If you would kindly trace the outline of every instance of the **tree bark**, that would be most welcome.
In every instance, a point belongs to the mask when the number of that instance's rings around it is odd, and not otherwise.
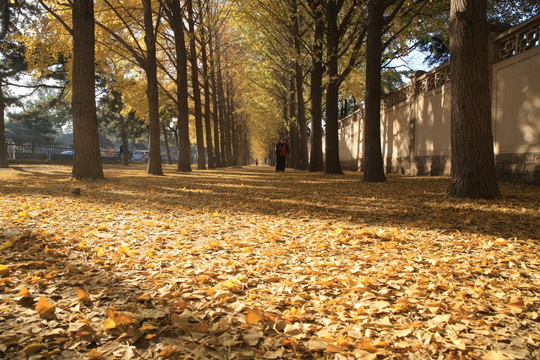
[[[168,164],[172,164],[171,157],[171,153],[169,143],[169,137],[167,133],[167,128],[164,123],[163,125],[162,123],[162,129],[166,151],[167,159]]]
[[[216,80],[217,76],[216,68],[217,68],[216,60],[214,56],[214,44],[210,36],[209,43],[209,58],[211,66],[211,72],[212,104],[213,109],[214,131],[214,148],[215,166],[219,168],[223,167],[221,151],[220,150],[220,126],[219,122],[220,116],[220,108],[218,105],[218,89]]]
[[[295,78],[293,74],[291,74],[289,92],[290,99],[289,100],[288,142],[290,153],[286,161],[287,161],[286,166],[291,168],[295,168],[298,162],[299,147],[297,140],[298,137],[297,132],[297,112],[298,108],[296,102],[297,98],[296,93],[296,85]]]
[[[233,137],[232,133],[233,129],[233,118],[232,95],[232,86],[231,82],[229,78],[226,79],[225,94],[225,119],[224,124],[225,138],[224,136],[225,153],[227,166],[235,165],[235,159],[233,158],[232,147],[232,143]]]
[[[153,175],[163,175],[161,158],[160,135],[159,108],[158,83],[157,76],[156,41],[152,16],[153,16],[151,0],[142,0],[144,9],[144,18],[145,38],[146,50],[147,54],[145,70],[147,79],[147,93],[149,117],[149,156],[147,172]]]
[[[339,91],[338,68],[338,57],[339,31],[337,23],[338,15],[337,3],[333,0],[327,2],[326,12],[327,16],[327,72],[326,107],[326,149],[325,156],[326,174],[343,174],[339,158],[338,113],[338,97]]]
[[[204,102],[204,117],[206,141],[206,146],[208,158],[208,168],[211,169],[215,168],[214,151],[213,149],[212,134],[211,100],[209,78],[209,71],[207,51],[206,33],[206,25],[202,23],[204,20],[202,15],[203,9],[201,0],[198,0],[199,8],[201,13],[200,17],[201,29],[201,58],[203,69],[203,80]]]
[[[95,53],[94,12],[92,0],[74,0],[72,13],[73,29],[73,73],[72,78],[73,98],[72,102],[73,116],[73,130],[74,162],[72,172],[72,178],[88,178],[99,179],[104,178],[101,159],[95,99]]]
[[[324,171],[323,155],[322,148],[322,98],[323,94],[322,83],[322,78],[324,74],[324,65],[322,61],[323,54],[324,24],[322,10],[320,7],[320,1],[310,1],[310,5],[315,15],[314,43],[312,57],[311,84],[311,111],[312,115],[311,132],[311,149],[309,171],[316,172]]]
[[[488,26],[486,16],[487,0],[452,0],[450,16],[450,44],[452,81],[451,86],[451,134],[452,160],[451,183],[448,191],[451,196],[457,197],[480,198],[491,199],[499,196],[499,190],[496,177],[491,120],[491,101],[489,83],[489,74],[487,48]]]
[[[221,57],[219,53],[220,50],[219,47],[222,43],[218,42],[217,47],[216,59],[217,71],[217,75],[216,79],[217,83],[217,90],[219,113],[220,141],[221,163],[223,167],[227,167],[230,165],[228,155],[226,148],[226,134],[229,130],[226,121],[227,121],[225,91],[223,81],[223,74],[222,70]]]
[[[177,113],[178,117],[177,124],[178,165],[177,170],[183,172],[191,172],[191,146],[189,136],[189,123],[188,92],[187,69],[187,53],[185,44],[183,18],[179,0],[168,0],[166,11],[172,26],[175,38],[176,54],[176,69],[177,73],[176,77],[177,95]]]
[[[194,101],[195,122],[196,130],[197,152],[197,168],[200,170],[206,170],[205,150],[204,143],[204,133],[202,117],[202,106],[199,81],[198,72],[199,72],[196,48],[195,27],[195,22],[193,10],[192,0],[186,0],[188,16],[190,47],[191,76],[192,90]]]
[[[381,149],[380,114],[381,84],[381,68],[382,44],[381,40],[383,31],[385,3],[378,0],[370,0],[368,6],[367,36],[366,49],[366,84],[365,107],[363,168],[364,172],[363,181],[368,182],[385,182],[384,166]]]
[[[123,162],[124,166],[129,166],[129,160],[130,154],[128,145],[128,141],[126,127],[125,121],[124,117],[120,114],[119,118],[121,135],[122,144],[123,152]]]
[[[301,38],[298,11],[298,5],[296,1],[294,1],[294,46],[296,54],[295,64],[295,73],[297,104],[297,109],[298,139],[298,147],[297,145],[298,153],[295,168],[299,170],[307,170],[308,168],[307,129],[305,107],[303,79],[304,79],[303,67],[301,63],[302,56],[301,51]]]
[[[6,137],[5,126],[5,104],[3,95],[2,82],[0,78],[0,168],[8,168],[9,166],[8,159],[8,155],[6,141],[7,141]]]

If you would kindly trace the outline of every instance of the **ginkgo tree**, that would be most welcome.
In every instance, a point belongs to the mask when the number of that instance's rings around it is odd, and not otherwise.
[[[0,69],[0,168],[8,168],[8,149],[6,144],[5,121],[5,111],[9,104],[17,100],[8,94],[5,90],[8,85],[9,79],[15,78],[21,73],[25,72],[27,66],[24,60],[24,44],[18,41],[14,34],[18,33],[18,13],[24,14],[24,10],[29,11],[29,8],[23,9],[30,6],[26,2],[22,1],[13,2],[3,1],[0,5],[0,58],[1,62]]]
[[[134,2],[128,7],[126,3],[104,0],[99,5],[99,16],[96,20],[96,24],[103,30],[100,37],[104,47],[108,47],[111,52],[123,46],[123,51],[116,51],[124,56],[128,53],[131,57],[132,63],[137,65],[144,70],[147,88],[146,92],[148,108],[149,142],[149,150],[148,173],[155,175],[163,175],[161,161],[158,84],[156,46],[157,34],[161,21],[162,9],[158,8],[154,13],[151,0],[141,0],[141,2]]]
[[[104,177],[101,160],[97,122],[95,95],[95,59],[94,4],[91,0],[77,0],[69,4],[61,4],[44,0],[37,0],[47,10],[48,14],[56,20],[56,27],[55,31],[58,36],[59,43],[62,43],[66,54],[70,54],[72,58],[71,88],[72,93],[73,129],[74,159],[72,177],[77,178],[93,178],[98,179]],[[53,29],[55,25],[45,19],[46,24],[50,25],[49,29]],[[68,40],[72,40],[72,47],[69,46]],[[41,58],[46,60],[46,56]]]
[[[257,100],[259,104],[251,102],[252,106],[265,107],[275,107],[271,112],[279,115],[280,121],[274,123],[275,128],[258,141],[264,141],[263,147],[271,147],[278,137],[278,131],[283,135],[288,135],[292,151],[289,166],[294,166],[300,169],[307,169],[307,127],[305,111],[304,86],[304,79],[306,68],[304,58],[305,52],[299,38],[295,33],[300,33],[300,13],[294,2],[286,1],[261,1],[252,2],[237,1],[234,16],[234,25],[239,40],[247,49],[247,60],[250,65],[251,70],[244,73],[251,78],[247,81],[257,86],[250,89],[255,94],[246,96]],[[260,95],[261,89],[266,92],[265,96]],[[253,122],[259,122],[265,120],[259,119]],[[272,134],[271,140],[266,136]],[[260,112],[268,113],[265,109]],[[298,11],[294,12],[295,7]]]

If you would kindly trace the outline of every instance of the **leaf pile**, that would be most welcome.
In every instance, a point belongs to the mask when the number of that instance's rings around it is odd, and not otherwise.
[[[540,358],[540,262],[540,192],[537,187],[501,183],[502,198],[495,201],[475,201],[449,198],[445,193],[447,178],[414,178],[390,175],[388,184],[364,184],[359,173],[336,176],[289,171],[278,176],[269,166],[182,173],[166,168],[166,177],[147,176],[142,167],[105,167],[106,181],[72,181],[68,166],[34,165],[1,170],[0,192],[0,358],[113,359],[334,359],[471,358],[491,360]]]

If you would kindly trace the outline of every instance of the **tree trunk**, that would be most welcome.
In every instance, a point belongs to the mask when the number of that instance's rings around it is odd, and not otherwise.
[[[73,29],[73,71],[72,80],[73,96],[72,100],[73,120],[73,130],[74,162],[72,172],[72,178],[88,178],[99,179],[104,178],[101,159],[95,99],[95,81],[94,48],[95,42],[93,0],[74,0],[72,13]]]
[[[149,156],[147,172],[153,175],[163,175],[161,158],[160,135],[159,106],[157,70],[156,43],[153,20],[152,18],[153,14],[151,4],[151,0],[142,0],[144,9],[145,42],[147,50],[146,64],[145,69],[147,80],[147,93],[149,117]]]
[[[0,79],[0,168],[9,168],[8,158],[7,143],[5,128],[5,104],[3,94],[2,83],[2,79]]]
[[[224,148],[225,160],[226,166],[234,165],[234,160],[232,154],[232,140],[231,136],[232,128],[232,118],[231,97],[231,85],[229,80],[227,79],[227,83],[225,87],[224,96],[224,119],[223,126],[224,136],[223,140]]]
[[[366,49],[366,84],[365,107],[364,136],[364,145],[363,164],[364,174],[363,181],[368,182],[385,182],[384,166],[381,149],[380,114],[381,86],[381,75],[382,37],[385,6],[384,2],[377,0],[370,0],[368,6],[367,36]]]
[[[337,19],[338,15],[337,6],[334,1],[328,1],[327,8],[327,71],[326,112],[327,117],[326,122],[326,145],[325,162],[327,174],[343,174],[339,158],[338,113],[338,95],[339,91],[338,72],[338,55],[339,35],[337,23]]]
[[[452,168],[451,183],[448,191],[451,196],[488,199],[499,197],[499,190],[496,178],[491,121],[491,101],[489,83],[489,73],[487,55],[487,48],[488,26],[486,18],[487,0],[451,0],[450,26],[451,80],[451,126]]]
[[[127,134],[125,121],[124,117],[120,114],[119,118],[121,135],[122,144],[123,152],[123,162],[124,166],[129,166],[129,162],[130,152],[129,153]]]
[[[315,172],[324,171],[323,155],[322,150],[322,98],[323,94],[322,83],[322,79],[324,72],[324,65],[322,61],[323,53],[323,48],[322,44],[324,36],[324,26],[322,10],[320,7],[320,1],[311,1],[310,5],[316,16],[315,19],[314,44],[312,59],[311,84],[311,111],[312,115],[311,132],[311,145],[310,166],[309,170]]]
[[[203,70],[203,77],[204,107],[204,118],[206,143],[206,147],[208,158],[208,168],[211,169],[215,168],[214,152],[213,148],[212,135],[211,101],[209,78],[209,71],[207,51],[207,42],[206,37],[207,33],[203,15],[203,8],[201,0],[197,0],[201,15],[199,16],[201,39],[200,43],[201,53],[201,59]]]
[[[169,143],[169,137],[167,133],[167,128],[164,123],[163,125],[162,123],[162,130],[164,139],[164,143],[166,148],[167,160],[168,164],[170,164],[172,163],[171,158],[171,153]]]
[[[289,92],[290,91],[289,95],[290,97],[289,102],[288,141],[290,153],[287,158],[287,162],[286,166],[291,168],[295,168],[297,164],[299,150],[297,144],[297,109],[296,98],[297,100],[296,91],[296,85],[295,78],[291,73]]]
[[[236,161],[233,155],[233,150],[234,132],[233,134],[235,124],[234,123],[235,120],[233,95],[232,82],[230,78],[227,78],[227,86],[226,91],[227,107],[227,118],[226,122],[228,129],[225,140],[226,142],[226,146],[227,154],[229,165],[236,165]]]
[[[235,155],[236,161],[235,161],[237,166],[242,166],[243,164],[243,158],[244,150],[243,143],[244,145],[243,138],[244,128],[242,119],[238,119],[238,115],[234,115],[235,133],[235,143],[236,153]]]
[[[191,73],[192,90],[194,101],[195,122],[196,130],[197,152],[197,168],[200,170],[206,170],[204,139],[204,133],[202,117],[202,106],[198,74],[199,71],[198,66],[198,60],[196,50],[195,25],[194,15],[193,11],[192,0],[188,0],[186,1],[188,16],[189,33],[188,36],[190,40],[190,51]]]
[[[215,161],[215,166],[219,168],[223,166],[221,158],[220,143],[220,127],[219,123],[220,115],[220,108],[218,105],[218,92],[216,80],[217,75],[216,71],[217,65],[214,56],[214,50],[213,46],[212,37],[210,37],[209,41],[209,58],[211,66],[212,71],[211,71],[212,103],[213,110],[214,128],[214,145],[215,155],[214,153]]]
[[[177,94],[177,111],[178,115],[177,130],[178,164],[177,170],[183,172],[191,172],[191,147],[189,135],[189,120],[187,68],[187,55],[184,36],[184,27],[182,13],[179,0],[167,0],[168,7],[167,12],[174,32],[176,51],[176,68],[177,74],[176,78]]]
[[[298,13],[298,4],[294,0],[294,46],[296,54],[295,63],[294,65],[295,73],[297,104],[298,143],[297,149],[298,150],[295,168],[299,170],[307,170],[308,168],[307,128],[305,109],[304,91],[303,80],[304,79],[303,68],[301,62],[302,57],[301,50],[301,40],[300,27]]]
[[[220,135],[221,157],[221,162],[223,167],[227,167],[230,165],[229,160],[227,153],[226,134],[229,130],[227,123],[225,92],[223,81],[223,76],[221,66],[221,59],[218,53],[217,62],[217,75],[218,99],[219,115]]]

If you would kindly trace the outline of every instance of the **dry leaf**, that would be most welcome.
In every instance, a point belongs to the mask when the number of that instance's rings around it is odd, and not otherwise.
[[[257,308],[251,308],[253,309],[248,309],[246,316],[246,323],[251,325],[252,324],[256,324],[264,321],[264,317],[261,309]]]
[[[35,307],[35,309],[40,315],[41,316],[46,319],[54,319],[56,315],[55,316],[56,307],[48,302],[45,296],[42,296],[38,301]]]

